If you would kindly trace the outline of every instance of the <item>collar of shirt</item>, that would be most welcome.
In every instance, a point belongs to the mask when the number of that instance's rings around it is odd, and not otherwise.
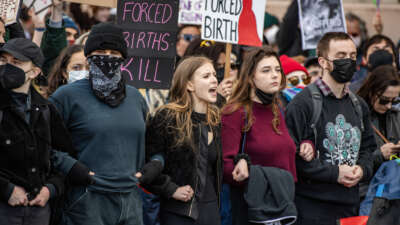
[[[334,97],[336,97],[333,93],[331,89],[322,79],[317,79],[319,80],[315,81],[316,86],[319,88],[324,96],[328,96],[330,95]],[[346,83],[341,96],[342,97],[346,96],[350,92],[348,83],[347,85]]]

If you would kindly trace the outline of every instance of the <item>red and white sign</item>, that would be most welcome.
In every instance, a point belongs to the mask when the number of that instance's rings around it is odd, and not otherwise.
[[[266,0],[204,0],[203,5],[202,34],[202,39],[235,44],[254,46],[262,46],[262,40]]]

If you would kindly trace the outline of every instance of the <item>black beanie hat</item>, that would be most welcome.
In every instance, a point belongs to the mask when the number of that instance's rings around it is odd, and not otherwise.
[[[392,65],[394,61],[393,56],[391,53],[386,50],[382,49],[374,52],[369,56],[368,63],[368,67],[369,71],[372,71],[379,66],[386,65]]]
[[[110,23],[101,23],[94,26],[93,27],[89,35],[85,45],[84,52],[85,56],[87,56],[94,51],[99,50],[115,50],[121,53],[123,58],[127,58],[127,48],[126,43],[123,36],[123,30],[117,25]]]

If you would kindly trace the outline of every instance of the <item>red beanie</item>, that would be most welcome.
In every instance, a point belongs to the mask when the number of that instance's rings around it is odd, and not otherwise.
[[[309,75],[307,69],[300,64],[296,61],[286,55],[282,55],[281,54],[280,59],[285,76],[292,72],[297,71],[302,71]]]

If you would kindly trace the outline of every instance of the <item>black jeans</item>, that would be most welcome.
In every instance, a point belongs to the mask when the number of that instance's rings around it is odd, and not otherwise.
[[[358,204],[353,205],[349,205],[334,203],[329,203],[308,198],[296,195],[295,199],[295,203],[298,211],[298,219],[296,225],[337,225],[337,220],[358,215]]]
[[[0,224],[9,225],[48,225],[50,218],[50,208],[48,204],[44,207],[40,207],[36,206],[32,207],[19,206],[13,207],[8,204],[9,203],[0,202]]]

